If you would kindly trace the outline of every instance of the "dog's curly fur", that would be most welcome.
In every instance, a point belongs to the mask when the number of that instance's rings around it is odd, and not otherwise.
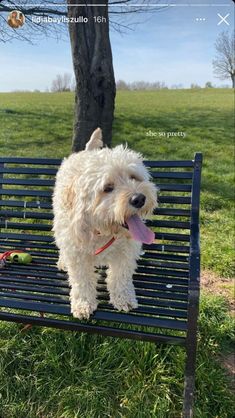
[[[92,135],[84,151],[73,154],[63,161],[57,175],[53,198],[54,221],[53,228],[56,243],[60,252],[58,264],[59,269],[67,270],[71,289],[70,293],[71,309],[74,316],[80,319],[87,319],[97,308],[97,276],[94,271],[94,266],[105,265],[109,266],[106,280],[111,302],[116,309],[127,311],[137,307],[137,302],[132,277],[136,267],[136,263],[141,251],[141,242],[134,240],[124,225],[127,218],[137,213],[141,218],[146,218],[157,204],[157,198],[156,187],[149,181],[150,176],[142,161],[141,155],[120,145],[112,149],[102,148],[102,131],[98,128]],[[140,209],[133,207],[130,203],[131,197],[137,193],[145,194],[146,199],[144,205]],[[94,255],[96,250],[108,242],[112,237],[116,238],[113,244],[98,255]]]

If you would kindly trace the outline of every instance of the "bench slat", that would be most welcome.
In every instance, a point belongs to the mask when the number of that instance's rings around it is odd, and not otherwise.
[[[161,208],[157,208],[153,211],[154,215],[160,215],[173,216],[177,216],[190,217],[190,210],[184,209]]]
[[[158,202],[161,203],[172,204],[174,203],[178,205],[183,204],[191,205],[191,198],[189,197],[173,196],[159,196],[158,198]],[[40,202],[40,204],[37,202],[32,202],[28,201],[30,202],[26,202],[26,207],[29,208],[39,208],[39,207],[43,209],[52,209],[52,207],[51,203],[47,202]],[[7,200],[1,199],[0,201],[0,205],[3,206],[7,206],[24,207],[25,203],[24,201],[11,200]],[[30,194],[24,195],[23,193],[18,195],[25,196],[44,197],[51,198],[51,192],[44,192],[46,196],[40,196],[38,191],[32,191],[31,192],[34,192],[34,194]],[[10,195],[14,196],[14,192],[10,189],[2,189],[1,188],[0,193],[7,195],[7,190],[8,192],[9,197]],[[25,191],[29,193],[30,191]]]
[[[51,199],[52,195],[51,191],[38,190],[18,189],[2,189],[1,187],[0,191],[0,195],[9,196],[18,196],[41,197]],[[158,198],[158,202],[160,203],[164,203],[187,204],[191,204],[191,198],[189,197],[173,196],[161,196],[161,194]]]
[[[172,300],[187,301],[188,298],[187,295],[183,294],[177,294],[175,293],[155,291],[151,290],[151,291],[144,289],[139,288],[137,289],[136,290],[136,294],[139,296],[154,298],[156,298]]]
[[[0,163],[17,164],[26,164],[51,165],[55,165],[59,166],[61,164],[62,160],[63,159],[55,159],[51,158],[47,159],[45,158],[21,157],[0,157]],[[174,160],[172,161],[168,160],[156,161],[146,160],[145,159],[144,164],[149,167],[189,167],[193,168],[194,164],[194,160]]]
[[[134,280],[140,280],[142,283],[147,282],[156,283],[160,283],[166,285],[172,284],[173,285],[179,285],[188,286],[188,279],[175,278],[171,277],[155,276],[147,276],[138,274],[134,274],[133,276]]]
[[[171,241],[182,241],[189,242],[190,240],[190,235],[184,234],[166,233],[159,232],[155,233],[156,240]]]
[[[181,160],[169,161],[167,160],[157,161],[148,160],[143,163],[148,167],[193,167],[194,165],[194,160]]]
[[[165,307],[175,310],[174,309],[178,310],[179,309],[187,311],[187,302],[181,301],[170,300],[160,299],[153,299],[140,296],[138,296],[137,299],[139,304],[144,305],[156,307],[154,306]]]
[[[46,209],[50,210],[52,209],[52,205],[51,203],[43,202],[35,202],[31,201],[15,200],[7,200],[1,199],[0,202],[0,206],[11,207],[21,207],[26,209],[27,208]]]
[[[26,241],[30,241],[49,242],[53,242],[53,237],[51,236],[27,234],[6,233],[0,233],[0,239],[2,238],[15,239],[19,239],[19,240],[23,239]],[[178,241],[189,242],[190,240],[190,235],[183,234],[165,233],[156,233],[155,235],[157,240],[172,241]]]
[[[49,158],[51,159],[41,158],[37,158],[13,157],[0,157],[0,163],[15,164],[26,164],[45,165],[54,165],[58,166],[60,165],[62,160],[60,159],[55,159]]]
[[[97,320],[108,321],[138,325],[157,328],[168,328],[176,330],[180,330],[184,331],[187,329],[187,325],[186,321],[180,320],[179,321],[171,319],[159,319],[155,318],[136,315],[133,314],[114,312],[101,311],[97,310],[92,317],[92,318]],[[34,311],[48,313],[52,313],[58,315],[62,315],[71,316],[69,307],[58,305],[39,302],[30,302],[25,300],[23,301],[4,298],[0,302],[2,307],[9,308]]]
[[[181,192],[179,191],[186,192],[191,192],[192,188],[193,187],[189,184],[176,184],[158,183],[157,181],[156,185],[160,190],[160,192],[165,191],[172,191]]]
[[[46,224],[42,224],[32,223],[33,224],[23,222],[21,223],[9,222],[11,221],[6,220],[2,222],[0,220],[0,228],[14,229],[27,230],[46,231],[51,231],[51,225]]]
[[[50,268],[49,273],[46,273],[46,269],[41,266],[28,265],[24,266],[19,265],[15,264],[13,268],[7,267],[7,271],[9,275],[14,275],[16,271],[19,276],[25,274],[30,275],[34,275],[38,277],[45,277],[45,276],[54,278],[56,276],[60,277],[65,278],[65,273],[59,271],[55,268]],[[160,278],[165,276],[165,279],[170,281],[172,277],[175,278],[183,278],[187,279],[189,275],[188,271],[175,270],[160,268],[147,268],[139,266],[137,272],[138,273],[134,273],[133,277],[136,277],[136,274],[142,277],[141,273],[147,277],[151,278],[151,275],[156,276]]]
[[[3,169],[0,165],[0,173],[7,174],[27,174],[42,175],[55,176],[58,170],[57,168],[49,168],[29,167],[20,167],[22,166],[16,167],[3,167]]]
[[[176,252],[185,253],[189,253],[190,249],[190,247],[189,246],[181,245],[171,245],[163,243],[161,244],[149,244],[151,245],[144,244],[143,246],[143,250],[146,251],[147,254],[153,254],[153,258],[154,256],[154,252],[151,251],[154,250],[152,251],[168,252],[173,252],[178,253]]]
[[[52,243],[54,240],[52,236],[41,235],[31,234],[26,234],[8,233],[0,233],[0,238],[6,239],[21,240],[30,242],[32,241],[41,242],[45,242]],[[48,248],[50,248],[49,246]],[[54,247],[55,249],[55,246]]]
[[[46,273],[41,273],[29,270],[28,275],[29,276],[25,276],[25,272],[19,271],[11,271],[1,275],[0,280],[0,284],[5,286],[9,283],[26,283],[31,284],[37,286],[61,287],[69,289],[68,282],[65,277],[59,275],[61,274],[54,275]],[[144,288],[150,290],[165,290],[169,292],[187,293],[188,289],[188,283],[186,282],[182,284],[177,283],[173,284],[171,280],[166,280],[164,284],[156,282],[159,280],[151,280],[151,277],[145,278],[145,280],[141,280],[141,277],[137,275],[134,275],[134,283],[137,288]],[[100,286],[104,286],[104,280],[97,280],[102,285]]]
[[[146,260],[152,259],[157,260],[163,260],[176,261],[188,263],[189,259],[189,257],[188,256],[169,253],[164,253],[161,251],[156,252],[158,251],[152,252],[147,250],[143,252],[142,257],[141,259]],[[168,251],[167,248],[166,251]]]
[[[45,294],[43,293],[51,294],[68,295],[70,291],[66,288],[62,287],[51,287],[47,286],[39,287],[31,286],[20,283],[19,284],[15,281],[9,283],[8,281],[4,282],[0,281],[1,287],[5,289],[9,289],[20,290]],[[170,300],[187,301],[187,294],[181,294],[170,292],[163,292],[155,290],[148,290],[140,288],[136,288],[136,292],[137,296],[149,297],[152,299],[157,298]]]
[[[182,265],[182,269],[188,269],[188,257],[179,255],[171,254],[165,254],[161,252],[159,253],[154,252],[152,256],[151,253],[144,252],[140,260],[137,261],[137,264],[142,265],[147,265],[146,263],[153,265],[155,265],[151,263],[160,263],[159,266],[164,267],[178,268],[177,266]],[[56,264],[58,256],[58,252],[55,250],[54,252],[44,251],[44,252],[39,250],[44,248],[42,247],[38,248],[37,244],[30,244],[30,252],[34,259],[35,263],[42,264]],[[25,250],[25,246],[21,243],[17,242],[11,243],[13,242],[8,242],[0,241],[1,251],[4,252],[16,247],[19,249],[20,248]],[[158,262],[157,260],[177,261],[177,263],[164,263],[160,261]],[[32,250],[37,249],[37,247],[39,251]],[[154,264],[157,266],[159,264]],[[184,264],[186,266],[183,268]]]
[[[11,196],[31,196],[47,198],[51,198],[52,194],[51,191],[38,190],[34,190],[22,189],[24,190],[18,189],[0,189],[0,195]]]
[[[191,203],[191,199],[190,197],[172,196],[161,196],[161,194],[158,198],[158,202],[160,203],[175,204],[186,204],[190,205]]]
[[[35,177],[30,179],[18,178],[3,178],[5,177],[1,178],[1,184],[12,185],[17,185],[38,186],[42,186],[53,187],[55,183],[55,181],[51,179],[39,179],[35,178]],[[172,192],[176,191],[178,192],[182,191],[183,192],[191,192],[192,188],[193,187],[189,184],[156,184],[160,191],[168,191]]]
[[[14,185],[18,185],[37,186],[48,186],[53,187],[55,183],[55,180],[40,179],[34,178],[29,179],[23,178],[7,178],[3,177],[2,179],[1,177],[1,184]]]
[[[138,297],[138,302],[141,307],[151,307],[152,310],[156,308],[162,307],[169,310],[169,314],[176,316],[178,312],[184,312],[185,318],[187,315],[186,311],[187,309],[187,303],[183,302],[168,300],[153,299]],[[57,294],[50,294],[48,291],[47,294],[33,293],[26,292],[20,293],[19,289],[11,288],[9,293],[7,290],[3,291],[0,295],[6,295],[9,297],[18,297],[24,299],[24,298],[34,300],[42,300],[49,301],[53,302],[58,300],[58,303],[62,303],[62,301],[69,301],[68,295],[65,294],[61,296]],[[109,302],[109,297],[106,293],[106,296],[98,296],[98,299],[105,299]],[[107,306],[112,307],[110,304]],[[138,306],[137,310],[140,308]],[[16,287],[19,288],[19,286]]]
[[[37,301],[46,302],[65,305],[70,305],[70,302],[68,298],[61,298],[42,295],[29,294],[18,292],[10,291],[12,292],[0,292],[0,297],[9,298],[13,298],[25,300]],[[138,310],[134,310],[134,312],[138,312],[144,314],[150,314],[158,316],[163,316],[177,318],[187,318],[187,314],[186,311],[162,308],[153,307],[149,306],[138,306]],[[109,304],[100,303],[98,309],[105,310],[103,309],[115,311],[111,304]]]
[[[188,246],[162,244],[164,245],[157,244],[145,245],[144,243],[143,250],[144,253],[142,257],[144,258],[159,259],[180,260],[184,260],[188,261],[188,257],[180,255],[172,254],[173,253],[178,253],[180,254],[184,253],[188,254],[190,247]],[[21,241],[16,241],[8,234],[7,238],[4,236],[5,239],[1,240],[2,235],[0,233],[0,245],[6,247],[14,248],[15,247],[24,249],[26,245],[24,238],[20,235],[21,238],[17,238]],[[30,248],[51,250],[57,253],[58,251],[53,243],[49,245],[32,242],[26,244]],[[52,256],[50,252],[42,254],[44,254],[45,257],[48,253],[48,257]]]
[[[42,213],[37,212],[27,211],[27,210],[22,212],[10,210],[0,210],[0,217],[16,217],[21,218],[23,217],[37,219],[45,219],[52,220],[53,218],[53,214],[48,212],[40,212]],[[156,209],[154,212],[155,215],[161,215],[172,216],[172,217],[176,216],[189,217],[190,215],[190,211],[183,209],[177,209],[159,208],[161,209]],[[152,222],[153,222],[153,225],[159,226],[159,222],[162,222],[160,221],[148,221],[145,223]],[[8,206],[11,206],[11,202],[8,202]],[[23,207],[23,203],[21,206]]]
[[[178,263],[170,262],[167,261],[167,262],[152,260],[145,259],[145,258],[143,255],[137,262],[138,265],[141,266],[158,267],[166,268],[170,268],[186,270],[188,271],[189,267],[189,266],[188,262],[184,263],[182,263],[176,262]]]
[[[151,171],[151,175],[153,178],[157,178],[174,179],[192,179],[192,177],[193,173],[188,171],[186,172],[165,172],[167,171],[161,172],[155,171]]]
[[[51,220],[53,219],[53,215],[52,213],[38,212],[31,212],[27,211],[23,212],[7,210],[0,210],[0,218],[3,217],[9,218],[11,217],[15,218],[32,219],[36,219]]]
[[[190,222],[174,221],[168,220],[164,221],[152,220],[147,220],[146,223],[146,225],[150,227],[163,228],[167,228],[184,229],[190,229]]]
[[[26,324],[33,324],[41,326],[56,328],[73,331],[86,332],[92,334],[99,334],[105,336],[109,336],[137,340],[153,342],[159,342],[164,343],[181,345],[185,345],[185,337],[181,336],[169,335],[165,335],[162,333],[154,333],[150,332],[142,331],[131,330],[123,328],[116,328],[112,326],[107,326],[89,323],[81,323],[77,321],[70,321],[47,318],[38,317],[30,315],[23,315],[19,314],[17,315],[7,312],[0,312],[0,320],[11,321]]]
[[[8,240],[7,242],[6,240],[2,241],[0,239],[0,245],[4,251],[1,252],[4,252],[13,249],[20,249],[24,250],[27,249],[33,255],[31,251],[32,249],[36,249],[37,251],[35,253],[42,250],[46,250],[43,252],[41,252],[42,256],[48,258],[52,257],[58,259],[58,251],[56,247],[52,244],[52,245],[28,242],[29,241],[26,242],[22,240],[18,241]]]
[[[151,260],[146,260],[142,258],[137,261],[138,268],[137,271],[140,272],[142,271],[141,268],[149,268],[150,273],[154,271],[153,269],[158,269],[162,268],[164,269],[169,268],[167,269],[184,270],[187,272],[189,268],[188,263],[179,263],[163,262]],[[56,259],[47,259],[47,252],[44,255],[45,258],[37,258],[37,256],[33,257],[33,261],[30,266],[31,269],[36,270],[45,269],[49,268],[51,272],[52,271],[58,272],[56,265]],[[8,270],[23,270],[27,273],[30,267],[26,265],[16,264],[8,264]],[[34,255],[32,251],[29,252],[32,256]],[[50,267],[44,267],[47,263]],[[4,251],[2,248],[1,250],[3,253]]]
[[[150,268],[138,266],[138,272],[146,274],[160,275],[167,276],[179,277],[183,277],[188,278],[189,275],[187,271],[177,270],[167,269],[161,268]]]

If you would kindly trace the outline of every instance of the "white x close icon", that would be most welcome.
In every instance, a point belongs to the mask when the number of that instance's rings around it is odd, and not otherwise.
[[[226,24],[229,26],[230,25],[229,22],[228,23],[226,19],[229,17],[230,13],[229,13],[225,16],[224,17],[222,16],[218,13],[217,12],[218,18],[219,16],[221,20],[219,21],[217,25],[219,25],[224,22]]]

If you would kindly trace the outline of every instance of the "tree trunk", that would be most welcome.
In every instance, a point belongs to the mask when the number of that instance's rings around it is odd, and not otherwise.
[[[232,83],[232,87],[235,88],[235,73],[231,74]]]
[[[72,151],[75,152],[84,149],[92,133],[97,127],[101,127],[103,134],[103,142],[109,146],[111,145],[112,129],[115,96],[116,92],[109,32],[108,1],[102,2],[108,6],[93,5],[71,7],[72,4],[77,4],[76,0],[68,0],[68,14],[69,18],[79,19],[77,23],[69,22],[69,29],[73,64],[76,82],[75,95],[75,103],[74,126]],[[100,16],[100,22],[94,20],[99,18]],[[89,20],[85,23],[84,18]]]

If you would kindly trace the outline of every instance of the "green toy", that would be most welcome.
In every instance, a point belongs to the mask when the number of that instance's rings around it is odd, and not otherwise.
[[[7,257],[7,261],[8,261],[21,264],[30,264],[32,261],[32,257],[29,253],[19,252],[13,252]]]
[[[14,263],[24,264],[26,265],[31,263],[32,261],[32,256],[28,253],[24,252],[20,250],[11,250],[0,254],[0,269],[4,268],[7,264],[7,262]]]

